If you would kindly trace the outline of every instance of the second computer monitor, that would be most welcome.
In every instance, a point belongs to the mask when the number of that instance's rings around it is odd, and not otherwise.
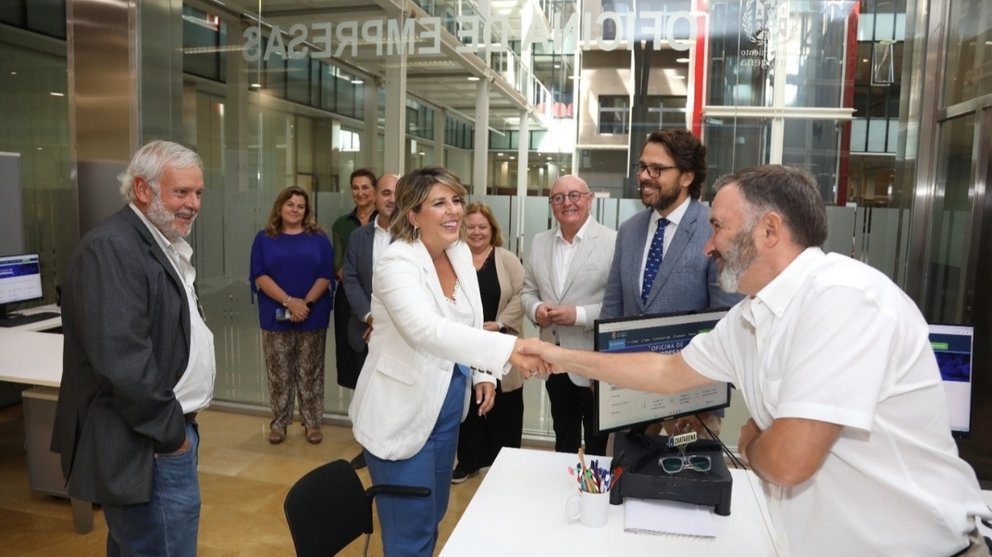
[[[0,317],[6,314],[7,306],[23,302],[40,299],[43,295],[39,258],[39,254],[22,254],[14,255],[0,256]]]

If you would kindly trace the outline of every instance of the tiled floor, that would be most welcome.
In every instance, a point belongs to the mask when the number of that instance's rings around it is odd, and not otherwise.
[[[353,457],[359,450],[349,428],[324,425],[324,442],[317,446],[306,443],[300,425],[291,428],[286,442],[275,447],[267,442],[268,417],[207,410],[199,415],[202,442],[199,468],[203,503],[199,539],[199,555],[206,557],[246,555],[261,556],[292,556],[294,551],[282,509],[282,503],[290,485],[305,472],[329,460]],[[24,446],[24,425],[21,406],[17,404],[0,410],[0,555],[9,557],[64,556],[81,557],[105,555],[106,527],[99,509],[95,510],[94,531],[85,535],[74,534],[68,501],[37,494],[30,490]],[[442,546],[480,483],[481,477],[477,476],[453,487],[450,505],[442,525],[438,549]],[[341,554],[347,556],[361,555],[363,540],[359,539]],[[375,534],[368,554],[380,556],[382,548]],[[364,483],[369,484],[368,474],[364,470],[359,473]]]

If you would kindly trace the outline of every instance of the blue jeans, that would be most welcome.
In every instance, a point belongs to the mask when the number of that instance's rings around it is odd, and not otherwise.
[[[376,499],[385,557],[430,557],[435,547],[438,535],[438,525],[445,514],[449,498],[451,478],[466,387],[466,377],[456,368],[452,374],[451,381],[437,421],[423,448],[409,459],[395,461],[383,460],[365,450],[365,457],[373,484],[387,484],[430,487],[433,495],[427,498],[386,496],[378,495]]]
[[[197,536],[201,502],[196,468],[199,439],[196,423],[186,423],[186,434],[190,442],[190,448],[184,453],[156,454],[154,458],[151,501],[130,505],[102,505],[108,528],[107,557],[138,557],[151,556],[174,557],[194,557],[196,553]]]

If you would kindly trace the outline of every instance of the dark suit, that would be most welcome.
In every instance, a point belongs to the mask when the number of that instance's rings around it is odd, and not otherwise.
[[[60,454],[70,496],[84,500],[121,506],[145,502],[151,498],[153,454],[177,451],[185,442],[186,432],[183,411],[172,390],[186,367],[190,350],[190,314],[183,283],[145,225],[130,207],[126,206],[91,230],[75,248],[63,288],[64,363],[52,441],[52,450]]]
[[[741,295],[725,293],[717,284],[717,269],[715,261],[704,254],[703,248],[711,232],[708,218],[709,208],[700,202],[691,200],[664,255],[646,303],[641,302],[642,271],[641,266],[653,209],[644,210],[625,221],[619,228],[612,263],[599,317],[603,319],[638,315],[695,311],[711,308],[731,307],[741,299]]]
[[[363,336],[367,326],[363,318],[371,312],[373,257],[373,251],[375,232],[375,225],[373,221],[353,231],[348,243],[343,266],[343,286],[351,311],[348,326],[348,342],[357,354],[364,354],[367,346]]]

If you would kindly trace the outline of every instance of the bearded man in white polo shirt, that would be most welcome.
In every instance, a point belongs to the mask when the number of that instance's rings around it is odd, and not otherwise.
[[[612,355],[564,350],[548,344],[541,347],[541,357],[560,368],[625,387],[667,393],[719,381],[731,381],[742,394],[752,417],[742,428],[738,448],[763,483],[782,550],[793,555],[988,556],[988,551],[976,528],[975,517],[992,515],[982,500],[973,469],[959,457],[951,435],[945,395],[925,321],[915,304],[884,274],[850,258],[820,250],[827,233],[826,212],[813,178],[800,170],[779,166],[745,168],[730,178],[716,196],[709,214],[713,232],[703,250],[718,261],[721,287],[748,295],[711,332],[698,335],[681,353],[670,355],[647,353]]]

